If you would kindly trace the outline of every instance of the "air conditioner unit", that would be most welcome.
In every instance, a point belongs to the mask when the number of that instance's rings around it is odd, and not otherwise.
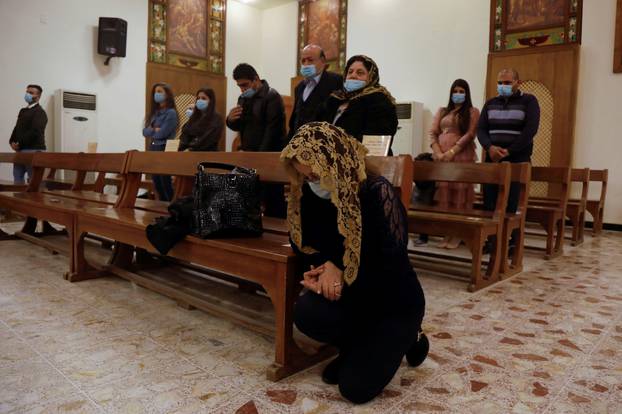
[[[89,152],[96,146],[98,141],[97,124],[97,98],[95,94],[81,92],[69,91],[60,89],[56,91],[55,98],[55,141],[54,150],[57,152]]]
[[[424,151],[423,144],[424,144],[423,135],[423,104],[418,102],[404,102],[396,104],[396,109],[398,120],[398,130],[393,140],[392,149],[394,155],[409,154],[415,156]]]

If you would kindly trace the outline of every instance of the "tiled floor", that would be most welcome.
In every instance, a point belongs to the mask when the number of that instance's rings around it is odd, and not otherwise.
[[[322,383],[319,377],[323,364],[274,384],[264,379],[264,371],[274,355],[271,340],[201,311],[186,311],[167,298],[112,277],[72,284],[61,279],[68,260],[22,241],[0,241],[0,413],[102,412],[119,413],[403,413],[426,412],[479,413],[622,413],[622,235],[610,233],[576,248],[568,248],[564,257],[549,262],[539,259],[539,253],[528,253],[526,272],[486,290],[469,295],[465,282],[422,275],[428,306],[424,327],[433,346],[428,360],[416,370],[403,365],[380,398],[364,406],[354,406],[341,399],[336,388]]]

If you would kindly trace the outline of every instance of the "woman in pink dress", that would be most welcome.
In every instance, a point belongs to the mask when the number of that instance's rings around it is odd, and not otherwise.
[[[451,87],[448,106],[438,110],[434,118],[430,134],[434,160],[441,162],[476,162],[477,158],[475,145],[474,141],[480,112],[472,104],[469,84],[464,79],[456,79]],[[472,208],[474,197],[474,190],[473,185],[465,183],[457,183],[437,182],[437,188],[435,199],[441,209],[456,209],[463,210]],[[461,242],[459,238],[445,237],[438,247],[452,249],[458,247]]]

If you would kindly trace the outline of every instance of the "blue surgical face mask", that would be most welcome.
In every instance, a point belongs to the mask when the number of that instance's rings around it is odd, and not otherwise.
[[[163,93],[159,92],[155,92],[154,95],[154,101],[157,103],[161,103],[165,101],[166,97],[167,96]]]
[[[497,85],[497,90],[499,95],[503,97],[508,97],[512,95],[513,94],[512,85]]]
[[[31,104],[33,102],[34,98],[31,94],[27,92],[24,97],[25,101],[29,104]]]
[[[451,97],[453,103],[456,104],[461,104],[465,102],[465,97],[467,96],[463,93],[453,93]]]
[[[301,75],[305,77],[306,78],[314,77],[317,73],[317,71],[315,65],[302,65],[300,71]]]
[[[205,111],[208,107],[209,101],[208,101],[205,99],[197,99],[195,106],[196,108],[202,111]]]
[[[319,179],[318,181],[307,181],[308,185],[315,195],[321,198],[326,200],[330,199],[330,191],[323,189],[320,184],[320,183]]]
[[[192,116],[193,112],[193,110],[189,108],[185,111],[186,116],[189,118]]]
[[[256,90],[252,88],[249,88],[242,92],[240,96],[243,98],[251,98],[255,95],[256,91]]]
[[[366,82],[364,81],[353,79],[346,79],[344,83],[344,89],[348,92],[353,92],[358,90],[362,88],[366,85]]]

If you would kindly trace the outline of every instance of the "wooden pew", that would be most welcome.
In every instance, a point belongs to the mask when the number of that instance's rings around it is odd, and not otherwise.
[[[50,168],[43,181],[45,188],[49,190],[68,190],[75,189],[77,181],[80,180],[80,190],[87,191],[103,192],[105,184],[105,177],[106,173],[98,173],[94,182],[86,183],[86,174],[82,177],[77,177],[79,180],[65,178],[61,179],[56,177],[57,168]]]
[[[412,167],[412,158],[409,154],[392,157],[372,156],[366,156],[366,169],[368,173],[384,176],[393,186],[403,204],[406,208],[410,203],[412,191],[412,176],[413,172]],[[264,217],[263,222],[264,230],[278,234],[288,234],[287,224],[284,220],[272,217]]]
[[[0,163],[31,165],[34,153],[24,152],[15,152],[11,153],[0,153]],[[11,180],[0,180],[0,191],[25,191],[27,187],[27,184],[16,184]],[[14,236],[7,233],[4,230],[0,229],[0,241],[5,240],[10,240],[15,238]]]
[[[603,170],[590,170],[590,182],[601,182],[601,191],[599,199],[593,200],[588,199],[586,203],[586,210],[593,216],[593,235],[596,236],[600,234],[603,227],[604,211],[608,180],[608,168]]]
[[[294,302],[300,289],[299,280],[301,276],[300,260],[291,250],[287,235],[266,231],[261,237],[216,239],[201,239],[190,235],[175,246],[168,254],[172,258],[202,266],[218,274],[222,274],[261,285],[271,300],[275,310],[275,320],[272,327],[265,326],[259,318],[253,320],[226,310],[205,296],[178,285],[173,281],[158,280],[136,273],[132,265],[133,247],[154,251],[145,234],[145,227],[163,214],[136,208],[136,196],[142,173],[176,176],[178,184],[176,196],[186,194],[191,187],[198,163],[206,161],[232,164],[256,169],[262,182],[289,184],[289,177],[281,163],[279,153],[224,153],[220,152],[202,153],[195,152],[169,153],[131,152],[128,157],[123,192],[114,207],[87,208],[77,216],[74,243],[75,272],[68,277],[72,282],[102,276],[101,272],[94,269],[86,262],[84,255],[84,234],[93,233],[115,239],[119,242],[113,258],[106,271],[173,298],[186,307],[194,307],[229,317],[246,326],[275,336],[275,360],[267,372],[267,378],[276,381],[325,358],[330,350],[321,349],[319,353],[310,356],[303,353],[293,339],[292,314]],[[402,182],[402,171],[392,164],[400,164],[406,168],[410,163],[406,157],[393,161],[371,160],[372,165],[393,173],[392,182]],[[409,185],[413,178],[409,177],[403,181]]]
[[[41,186],[46,169],[52,168],[76,171],[76,184],[79,189],[79,178],[84,176],[87,172],[123,172],[126,155],[121,153],[117,154],[53,153],[40,152],[34,154],[32,161],[33,169],[33,178],[24,192],[0,192],[0,207],[5,207],[27,217],[23,229],[15,234],[16,236],[48,249],[54,253],[64,253],[71,257],[71,248],[64,248],[41,238],[49,232],[36,233],[36,229],[38,220],[55,223],[64,226],[71,241],[73,236],[74,216],[84,208],[101,206],[103,204],[78,198],[66,197],[47,190],[42,190]],[[70,272],[74,271],[72,267],[73,260],[70,260]]]
[[[178,180],[186,185],[191,186],[198,162],[209,161],[234,164],[257,169],[262,181],[286,184],[289,179],[279,160],[279,153],[202,153],[194,152],[172,153],[130,152],[122,194],[114,207],[87,208],[77,216],[76,235],[74,248],[75,272],[69,276],[69,280],[76,281],[100,276],[99,272],[93,270],[84,258],[84,234],[93,233],[122,242],[116,250],[110,266],[105,267],[107,271],[164,294],[190,306],[222,314],[221,310],[201,296],[173,288],[169,285],[150,280],[132,271],[133,246],[153,252],[153,248],[145,236],[145,227],[163,214],[135,209],[136,196],[142,174],[159,174],[176,176]],[[272,330],[275,335],[275,362],[268,370],[268,379],[277,380],[296,371],[309,363],[315,363],[327,356],[323,354],[309,360],[293,340],[292,313],[295,296],[299,289],[298,281],[301,275],[300,263],[289,246],[287,237],[266,232],[262,237],[205,240],[189,235],[169,252],[169,256],[259,284],[265,289],[275,308],[275,322]],[[266,333],[266,327],[252,326],[257,329]],[[244,320],[246,326],[252,325],[254,321]]]
[[[551,259],[557,257],[563,253],[564,236],[565,228],[566,207],[568,202],[570,183],[570,168],[566,167],[532,167],[531,182],[544,182],[559,186],[558,196],[549,198],[553,201],[545,205],[529,202],[527,210],[527,221],[539,223],[546,232],[546,238],[545,259]]]
[[[14,152],[12,153],[0,153],[0,163],[15,164],[31,165],[34,153],[30,152]],[[27,184],[16,184],[11,180],[0,180],[0,191],[23,191],[27,188]]]
[[[116,174],[112,176],[105,176],[104,186],[113,186],[116,190],[116,195],[120,194],[123,179],[123,175]],[[153,182],[149,180],[142,180],[140,188],[146,190],[150,193],[154,192]]]
[[[502,280],[519,273],[523,271],[524,243],[524,232],[528,197],[531,178],[531,165],[528,163],[511,163],[511,183],[516,183],[519,187],[519,201],[516,213],[505,213],[504,222],[503,237],[501,247],[501,264],[500,273]],[[447,213],[463,215],[467,216],[472,215],[479,217],[484,217],[491,216],[492,212],[487,212],[483,210],[482,194],[476,194],[476,200],[474,204],[474,210],[446,210]],[[443,211],[434,206],[424,206],[416,204],[412,204],[410,208],[414,210],[433,211]],[[510,237],[515,230],[517,238],[514,249],[510,249]],[[442,257],[450,259],[456,257],[447,255]]]
[[[500,271],[502,280],[519,273],[523,271],[524,245],[526,216],[531,178],[531,165],[528,163],[511,163],[511,183],[517,183],[519,187],[519,201],[516,213],[512,214],[506,212],[504,220],[503,239],[501,246],[501,258],[502,262]],[[513,232],[516,232],[515,246],[512,252],[510,250],[510,239]]]
[[[584,239],[584,233],[585,217],[590,178],[590,168],[585,168],[581,169],[571,169],[571,175],[570,179],[571,183],[581,183],[581,195],[579,199],[569,199],[566,208],[566,216],[571,223],[572,231],[570,238],[572,246],[577,246],[583,243]],[[534,205],[540,205],[555,204],[557,200],[546,197],[534,197],[530,199],[530,203]]]
[[[497,185],[499,189],[499,195],[494,212],[485,212],[481,210],[472,210],[460,213],[448,211],[440,211],[434,207],[430,209],[424,206],[416,206],[408,212],[409,226],[409,232],[458,237],[464,241],[470,248],[472,254],[470,283],[468,287],[469,291],[475,291],[494,283],[499,280],[499,272],[501,268],[501,240],[503,240],[504,220],[511,175],[510,163],[492,164],[446,163],[436,163],[421,161],[414,161],[413,181],[431,181],[462,182],[474,184],[486,184]],[[491,236],[495,239],[493,251],[486,270],[486,275],[482,275],[481,268],[484,242]]]

